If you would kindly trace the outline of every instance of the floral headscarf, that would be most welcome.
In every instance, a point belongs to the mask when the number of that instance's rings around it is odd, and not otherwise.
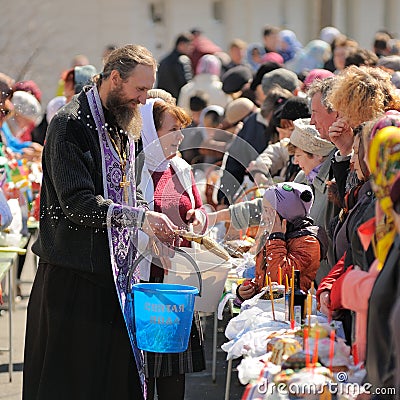
[[[372,178],[372,185],[378,199],[380,207],[383,212],[381,216],[377,214],[377,221],[375,243],[375,248],[376,256],[379,261],[379,267],[382,268],[394,239],[396,232],[393,220],[392,213],[393,204],[390,196],[390,192],[393,185],[400,170],[400,128],[393,126],[386,126],[376,132],[369,145],[368,160]]]
[[[372,140],[374,136],[375,136],[377,132],[385,127],[391,126],[400,127],[400,112],[396,110],[389,110],[385,112],[384,116],[380,117],[377,121],[376,119],[375,122],[372,126],[371,130],[369,134],[369,139]]]

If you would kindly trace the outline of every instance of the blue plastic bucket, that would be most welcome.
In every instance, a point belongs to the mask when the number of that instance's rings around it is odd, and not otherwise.
[[[143,350],[151,352],[166,353],[177,353],[185,351],[188,346],[194,310],[195,296],[200,293],[196,287],[183,285],[159,283],[139,283],[132,285],[132,292],[128,294],[128,301],[133,301],[133,308],[136,331],[136,338],[138,347]]]

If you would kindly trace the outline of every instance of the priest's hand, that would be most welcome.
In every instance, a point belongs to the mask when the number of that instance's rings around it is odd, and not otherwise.
[[[163,265],[166,263],[164,259],[174,256],[173,246],[179,246],[180,238],[173,232],[179,228],[164,214],[152,211],[146,211],[144,221],[142,227],[143,232],[147,234],[150,238],[150,242],[151,244],[150,249],[152,256],[164,261]],[[164,268],[169,269],[169,265],[165,265]]]
[[[149,237],[157,239],[156,242],[159,241],[167,246],[171,246],[175,245],[175,241],[177,237],[174,232],[178,227],[164,214],[152,211],[146,211],[142,228],[143,232],[147,234]]]

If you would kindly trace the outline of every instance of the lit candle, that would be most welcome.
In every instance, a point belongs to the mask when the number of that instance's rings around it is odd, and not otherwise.
[[[275,320],[275,316],[274,303],[273,293],[272,286],[272,279],[269,277],[268,276],[269,280],[269,290],[271,303],[272,309],[273,320]]]
[[[314,367],[318,361],[318,345],[319,335],[319,331],[318,327],[315,331],[314,347],[313,358],[312,362]]]
[[[332,367],[334,355],[335,334],[335,330],[333,328],[330,333],[330,341],[329,358],[329,367],[332,372]]]
[[[306,367],[308,368],[310,364],[309,344],[309,331],[308,327],[304,327],[303,332],[304,349],[305,353],[306,361]]]
[[[307,296],[307,309],[308,321],[308,325],[311,326],[311,322],[312,304],[312,297],[311,293],[308,293]]]
[[[290,314],[291,326],[294,325],[294,287],[294,265],[292,268],[291,288],[290,309]]]
[[[358,365],[359,361],[357,348],[357,344],[355,342],[352,347],[352,349],[353,361],[355,366]]]
[[[288,292],[289,290],[289,283],[288,276],[289,275],[285,274],[285,291]]]
[[[278,284],[281,285],[282,285],[282,269],[280,265],[278,268]]]

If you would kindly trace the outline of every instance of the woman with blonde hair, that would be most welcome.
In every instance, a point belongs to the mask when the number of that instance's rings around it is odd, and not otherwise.
[[[338,119],[329,127],[329,137],[331,141],[340,151],[335,153],[336,161],[342,160],[351,156],[354,139],[354,135],[353,130],[363,123],[377,118],[389,110],[395,110],[400,111],[400,99],[395,90],[395,88],[392,84],[390,75],[384,71],[378,68],[362,66],[363,67],[350,66],[337,76],[330,92],[327,97],[327,101],[330,105],[338,114]],[[347,191],[352,187],[358,183],[351,171],[349,176],[335,172],[334,167],[334,174],[338,186],[341,199],[343,202],[344,196],[343,190]],[[347,178],[347,182],[343,183]]]
[[[391,76],[386,72],[378,68],[361,66],[363,67],[351,66],[338,75],[334,85],[328,97],[328,100],[334,110],[336,110],[342,118],[344,118],[351,127],[355,127],[364,122],[372,120],[389,110],[396,110],[400,111],[400,100],[391,81]]]

